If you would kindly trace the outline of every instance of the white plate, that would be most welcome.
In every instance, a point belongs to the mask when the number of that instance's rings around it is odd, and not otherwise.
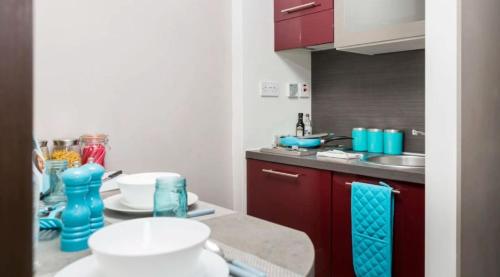
[[[94,256],[90,255],[74,262],[64,268],[55,275],[55,277],[105,277],[99,268],[96,260]],[[225,277],[229,276],[229,271],[226,262],[218,255],[203,249],[203,251],[199,261],[201,261],[199,266],[201,274],[197,275],[201,277]],[[164,277],[169,277],[167,272]],[[177,277],[176,275],[171,277]]]
[[[105,208],[111,210],[119,212],[139,214],[143,214],[152,213],[154,209],[135,209],[128,206],[122,203],[121,198],[122,200],[122,196],[121,194],[117,194],[112,196],[111,196],[103,200]],[[188,192],[188,206],[190,206],[196,203],[199,199],[199,197],[195,194],[191,192]]]

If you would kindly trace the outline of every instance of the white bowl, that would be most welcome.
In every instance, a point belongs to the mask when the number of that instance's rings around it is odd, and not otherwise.
[[[88,243],[102,271],[108,276],[132,277],[143,276],[153,277],[180,276],[192,277],[196,275],[203,247],[210,234],[210,228],[206,225],[197,221],[179,218],[155,217],[130,220],[108,226],[96,232],[89,238]]]
[[[176,173],[164,172],[153,172],[149,173],[144,173],[128,175],[120,177],[117,180],[118,187],[119,187],[122,194],[122,203],[132,208],[139,209],[152,209],[154,204],[154,195],[156,179],[159,177],[172,176],[180,177],[180,175]]]

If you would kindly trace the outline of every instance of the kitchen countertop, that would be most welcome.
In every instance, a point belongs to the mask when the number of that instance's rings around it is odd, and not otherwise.
[[[355,159],[347,160],[322,157],[317,157],[316,155],[306,156],[295,156],[281,155],[273,153],[265,153],[258,150],[250,150],[246,152],[246,158],[278,163],[297,166],[326,170],[345,173],[372,177],[390,180],[402,181],[421,184],[425,184],[425,172],[424,168],[416,168],[412,169],[400,168],[392,168],[371,164]],[[374,155],[372,154],[364,153],[367,155]]]
[[[211,238],[226,245],[264,260],[302,276],[314,276],[314,248],[312,242],[305,233],[227,209],[199,200],[197,208],[215,208],[215,214],[194,218],[207,224],[211,229]],[[40,242],[37,249],[37,257],[38,265],[35,277],[51,277],[65,266],[81,258],[91,254],[89,250],[71,253],[61,252],[59,248],[59,239]],[[105,222],[112,223],[128,219],[107,213]]]

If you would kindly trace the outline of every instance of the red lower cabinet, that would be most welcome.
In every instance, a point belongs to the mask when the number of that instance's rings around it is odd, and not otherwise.
[[[402,193],[395,195],[393,259],[393,277],[423,277],[425,268],[424,259],[425,251],[424,247],[425,243],[425,192],[424,185],[395,181],[384,180],[385,182]],[[380,179],[338,173],[334,172],[332,179],[333,188],[332,195],[332,268],[333,276],[338,277],[355,277],[352,259],[351,226],[351,187],[345,184],[355,181],[359,181],[376,184]]]
[[[355,181],[377,184],[380,179],[268,162],[247,159],[247,205],[248,214],[260,218],[305,232],[311,239],[315,248],[315,277],[355,277],[353,266],[351,234],[351,186],[346,184]],[[424,277],[425,213],[424,185],[396,181],[382,180],[402,193],[395,195],[393,259],[393,277]]]
[[[305,232],[311,239],[315,248],[315,277],[331,277],[331,217],[332,197],[331,172],[313,169],[266,162],[249,159],[247,163],[247,206],[248,214],[260,218]]]

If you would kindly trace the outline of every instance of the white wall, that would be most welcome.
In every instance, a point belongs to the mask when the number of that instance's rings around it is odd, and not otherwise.
[[[273,0],[248,1],[244,0],[233,0],[233,7],[233,107],[233,157],[234,207],[239,210],[246,211],[246,163],[244,157],[244,150],[258,148],[271,145],[273,135],[294,133],[298,112],[310,113],[311,103],[310,99],[287,99],[285,87],[287,82],[300,81],[310,82],[311,76],[311,63],[310,52],[303,50],[298,50],[279,52],[274,52],[273,7]],[[259,96],[259,82],[264,80],[280,82],[281,92],[279,98],[263,98]],[[311,91],[314,95],[314,86]]]
[[[232,207],[231,136],[231,4],[230,0],[208,1],[185,0],[181,1],[142,0],[37,0],[35,6],[35,132],[37,138],[76,137],[84,133],[104,132],[110,135],[109,167],[132,172],[159,170],[175,171],[187,176],[189,189],[199,194],[203,200],[211,201],[228,207]]]
[[[426,114],[426,183],[426,243],[425,248],[426,270],[426,277],[446,277],[457,276],[457,205],[459,174],[458,168],[459,164],[458,150],[459,146],[458,128],[459,120],[459,55],[458,33],[459,17],[459,0],[445,1],[426,1]]]

